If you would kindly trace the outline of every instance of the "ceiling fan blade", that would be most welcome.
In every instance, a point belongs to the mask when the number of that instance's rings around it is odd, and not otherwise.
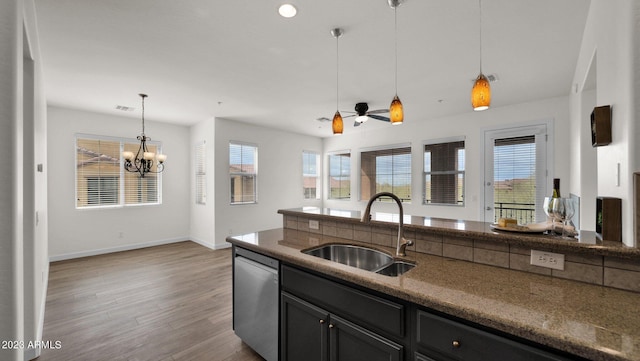
[[[379,109],[375,110],[369,111],[365,114],[369,115],[370,114],[376,114],[389,113],[389,109]]]
[[[351,115],[347,115],[342,117],[343,119],[346,118],[357,116],[357,114],[353,114]]]
[[[355,121],[354,123],[354,127],[357,127],[361,125],[362,123]]]
[[[390,119],[387,117],[385,117],[377,115],[369,114],[368,116],[373,119],[379,120],[381,121],[390,122]]]

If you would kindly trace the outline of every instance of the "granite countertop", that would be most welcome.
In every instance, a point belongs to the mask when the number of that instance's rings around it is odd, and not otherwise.
[[[416,230],[428,231],[434,234],[450,235],[455,236],[533,247],[537,246],[554,252],[571,252],[615,257],[640,260],[640,248],[627,246],[620,242],[604,241],[596,237],[596,233],[592,231],[580,231],[579,236],[572,239],[562,239],[556,236],[544,235],[540,233],[523,233],[502,231],[494,229],[491,223],[474,221],[449,219],[408,215],[404,215],[403,220],[405,231]],[[314,219],[323,219],[357,224],[361,224],[361,211],[340,210],[328,208],[308,207],[301,208],[283,209],[278,211],[279,214],[301,217],[307,216]],[[397,226],[399,219],[398,213],[372,212],[371,225]]]
[[[226,238],[228,242],[278,259],[286,263],[306,268],[473,322],[592,360],[640,360],[640,294],[621,290],[528,273],[412,252],[402,259],[417,263],[415,268],[398,277],[388,277],[304,254],[301,250],[328,243],[360,243],[322,235],[286,229],[275,229]],[[390,254],[394,253],[393,249],[373,246]]]

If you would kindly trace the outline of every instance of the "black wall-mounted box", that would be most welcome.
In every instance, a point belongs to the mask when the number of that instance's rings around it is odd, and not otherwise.
[[[591,114],[591,125],[592,145],[593,147],[607,145],[612,142],[611,108],[609,104],[604,106],[595,107]]]
[[[597,237],[603,240],[621,242],[622,240],[622,204],[620,198],[606,197],[596,197],[596,231]]]

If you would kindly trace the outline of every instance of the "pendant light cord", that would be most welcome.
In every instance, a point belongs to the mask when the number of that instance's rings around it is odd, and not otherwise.
[[[479,23],[480,27],[479,32],[480,39],[479,43],[480,49],[479,54],[480,52],[480,72],[482,75],[482,0],[479,0],[479,17],[480,15]]]
[[[145,97],[143,95],[142,97],[142,135],[145,136],[145,131],[144,114],[144,101]]]
[[[397,97],[398,70],[397,71],[398,58],[398,54],[397,47],[398,49],[397,38],[397,4],[394,8],[394,28],[395,40],[394,38],[395,46],[395,94]]]
[[[339,40],[340,34],[336,36],[336,109],[338,112],[339,106]]]

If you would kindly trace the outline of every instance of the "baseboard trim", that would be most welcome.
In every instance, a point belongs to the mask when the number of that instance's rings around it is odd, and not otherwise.
[[[50,256],[49,258],[49,262],[53,262],[86,257],[98,255],[118,252],[138,249],[186,241],[190,241],[191,239],[187,237],[183,238],[177,238],[161,240],[152,241],[141,243],[127,245],[86,251]]]
[[[196,243],[213,250],[217,250],[229,248],[231,247],[231,244],[226,242],[222,244],[211,244],[202,240],[195,238],[192,237],[190,240]]]

